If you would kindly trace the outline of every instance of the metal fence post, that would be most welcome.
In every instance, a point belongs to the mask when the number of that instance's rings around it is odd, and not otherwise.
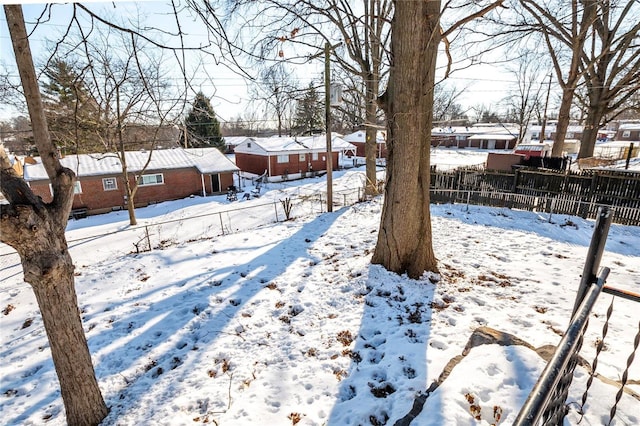
[[[579,307],[577,315],[573,316],[569,327],[559,343],[555,352],[549,361],[514,422],[512,426],[533,426],[537,424],[545,412],[560,384],[579,345],[583,331],[594,304],[601,292],[609,273],[609,268],[604,268],[596,283],[590,286],[589,290]],[[548,424],[563,425],[564,412],[556,413],[555,421]],[[570,382],[566,384],[568,390]],[[564,399],[560,402],[564,405]],[[573,374],[573,370],[568,373]]]
[[[583,271],[581,280],[576,297],[572,314],[574,314],[582,301],[589,286],[596,281],[597,273],[606,242],[610,226],[613,216],[612,212],[607,206],[601,206],[598,210],[598,214]]]

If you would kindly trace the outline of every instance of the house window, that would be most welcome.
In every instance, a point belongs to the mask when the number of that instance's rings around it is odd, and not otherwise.
[[[111,178],[104,178],[102,179],[103,187],[104,191],[109,191],[118,189],[117,188],[117,179],[113,177],[109,177]]]
[[[317,153],[313,153],[312,156],[312,161],[317,161],[318,159],[318,153],[316,152]]]
[[[299,160],[300,162],[304,162],[305,160],[305,154],[299,154]]]
[[[74,194],[82,194],[82,189],[80,181],[76,181],[74,184]],[[51,184],[49,184],[49,187],[51,195],[53,195],[53,188]]]
[[[251,148],[251,142],[247,142],[247,148]]]
[[[277,158],[277,163],[288,163],[289,161],[289,156],[287,155],[278,155]]]
[[[155,185],[159,185],[164,183],[163,174],[151,174],[149,175],[143,175],[138,177],[138,185],[142,186]]]
[[[629,138],[630,136],[630,130],[624,130],[622,134],[622,137],[625,138]]]

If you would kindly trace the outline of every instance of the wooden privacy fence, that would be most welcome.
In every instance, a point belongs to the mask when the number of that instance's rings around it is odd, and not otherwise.
[[[613,222],[628,225],[640,225],[640,172],[589,170],[579,173],[572,173],[522,169],[509,173],[495,171],[459,169],[451,171],[438,171],[434,168],[431,173],[431,202],[454,202],[513,208],[557,214],[565,214],[595,219],[599,206],[611,206],[614,214]]]

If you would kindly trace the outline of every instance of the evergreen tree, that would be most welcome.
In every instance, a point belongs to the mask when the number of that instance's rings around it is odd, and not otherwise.
[[[324,130],[324,105],[321,101],[318,93],[312,82],[310,84],[302,99],[298,100],[294,120],[294,125],[296,132],[304,134],[310,134],[315,132]]]
[[[185,121],[187,133],[187,147],[215,147],[224,152],[225,146],[222,136],[219,122],[208,98],[202,92],[198,92],[195,98],[191,109]]]
[[[53,142],[65,153],[78,153],[95,152],[101,148],[100,144],[94,142],[95,138],[90,137],[90,133],[94,133],[98,122],[98,109],[79,71],[70,63],[62,59],[55,59],[42,71],[46,78],[42,84],[45,112]]]

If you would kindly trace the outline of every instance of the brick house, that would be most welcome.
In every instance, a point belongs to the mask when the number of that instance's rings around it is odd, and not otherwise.
[[[238,168],[216,148],[174,148],[163,150],[155,150],[151,152],[137,151],[126,152],[129,181],[133,184],[137,177],[139,184],[135,199],[136,208],[159,202],[184,198],[193,195],[211,195],[225,192],[228,186],[234,185],[234,174],[238,172]],[[72,209],[84,209],[89,214],[98,214],[126,208],[126,191],[124,187],[121,164],[118,158],[112,154],[84,154],[64,157],[61,161],[62,165],[73,170],[77,176],[73,206]],[[24,162],[24,178],[35,194],[43,198],[45,202],[51,201],[52,197],[50,183],[39,157]],[[151,154],[151,159],[143,174],[139,174]]]
[[[356,146],[356,157],[365,157],[366,130],[359,130],[352,133],[344,136],[344,140]],[[386,158],[387,154],[386,143],[386,132],[381,131],[377,131],[376,140],[377,138],[376,145],[377,143],[376,152],[376,158]]]
[[[304,137],[285,137],[251,138],[237,145],[235,149],[235,161],[240,170],[257,175],[262,175],[266,173],[266,177],[285,180],[304,177],[311,172],[326,171],[326,135],[317,135]],[[333,168],[337,169],[342,156],[355,154],[355,146],[334,135],[332,139],[332,152]]]

